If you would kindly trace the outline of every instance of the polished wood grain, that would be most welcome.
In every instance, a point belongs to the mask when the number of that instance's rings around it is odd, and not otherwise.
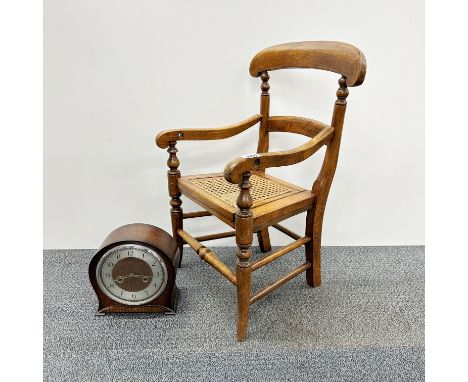
[[[301,238],[301,236],[285,227],[279,224],[272,224],[272,226],[285,234],[296,240],[300,238]]]
[[[299,117],[293,116],[271,116],[268,121],[268,132],[278,132],[293,133],[307,136],[312,138],[319,134],[323,129],[331,127],[321,122],[308,118]]]
[[[345,76],[339,79],[339,88],[336,93],[337,97],[335,102],[331,125],[335,129],[335,133],[327,148],[319,175],[313,185],[312,189],[316,197],[313,208],[308,213],[306,219],[306,227],[305,234],[312,237],[312,241],[305,246],[306,254],[306,258],[312,265],[307,271],[306,275],[308,284],[313,287],[318,287],[321,283],[321,243],[322,225],[326,203],[337,165],[345,113],[347,103],[346,99],[349,93]]]
[[[240,192],[237,201],[237,208],[235,226],[236,231],[237,257],[236,275],[237,281],[237,302],[238,308],[237,331],[237,337],[238,341],[244,341],[247,334],[248,316],[250,303],[251,277],[252,272],[250,259],[252,255],[252,251],[251,247],[253,239],[253,215],[251,209],[253,202],[250,192],[251,185],[250,180],[251,173],[248,172],[243,174],[242,182],[239,184]]]
[[[150,244],[153,247],[157,248],[163,252],[173,256],[176,261],[181,253],[177,253],[177,243],[163,230],[157,227],[148,224],[134,223],[118,227],[108,234],[99,247],[98,252],[105,247],[128,240],[129,238],[133,241]]]
[[[208,211],[194,211],[196,212],[191,212],[183,213],[183,219],[197,218],[200,217],[208,216],[212,216],[212,214]]]
[[[236,286],[236,277],[226,264],[221,261],[211,249],[207,248],[196,239],[187,232],[182,229],[178,230],[178,235],[198,254],[200,258],[206,262],[219,272],[225,277],[232,283]]]
[[[361,51],[352,45],[346,43],[334,41],[305,41],[303,42],[294,42],[272,46],[257,53],[250,63],[249,71],[252,76],[257,77],[266,71],[289,68],[311,68],[320,69],[337,73],[344,76],[348,79],[348,86],[357,86],[363,83],[366,73],[366,62],[365,57]]]
[[[181,241],[189,244],[196,253],[237,286],[237,340],[242,341],[247,337],[249,306],[298,275],[305,271],[307,283],[314,288],[321,284],[321,240],[323,219],[328,196],[337,165],[349,87],[360,85],[364,80],[366,72],[366,60],[361,51],[350,44],[331,41],[307,41],[282,44],[271,47],[257,53],[250,63],[250,75],[261,78],[260,113],[235,125],[214,129],[180,129],[161,132],[156,139],[157,145],[162,148],[169,147],[170,159],[169,193],[171,197],[173,232],[180,246]],[[331,71],[341,75],[330,125],[308,118],[293,116],[272,116],[270,112],[270,71],[287,68],[311,68]],[[224,168],[223,173],[180,176],[174,143],[181,140],[202,140],[224,139],[243,132],[259,122],[259,132],[257,152],[232,159]],[[324,146],[326,150],[320,171],[311,189],[305,189],[265,173],[268,168],[293,165],[306,160]],[[254,294],[251,293],[252,272],[269,264],[304,244],[306,262]],[[236,230],[232,232],[216,233],[194,238],[182,229],[182,219],[209,216],[210,214]],[[211,250],[203,246],[200,241],[235,235],[236,239],[237,265],[235,275],[219,260]],[[303,135],[311,139],[300,146],[289,150],[269,152],[270,133],[290,133]],[[304,237],[283,226],[279,222],[306,211],[306,224]],[[296,241],[272,252],[268,227],[274,227],[292,238]],[[204,211],[183,214],[181,208],[180,193],[202,207]],[[251,261],[253,233],[257,233],[260,249],[267,253],[257,261]],[[260,188],[264,194],[260,199],[256,193]],[[238,197],[234,204],[231,197],[237,193]],[[268,187],[272,187],[278,191],[270,192]],[[266,187],[257,188],[261,183]]]
[[[178,296],[178,290],[175,282],[177,270],[180,259],[180,254],[176,240],[163,230],[157,227],[147,224],[136,223],[122,226],[112,231],[103,241],[89,265],[89,278],[92,286],[98,298],[99,305],[98,310],[99,313],[153,313],[157,312],[174,313],[176,309],[176,305]],[[122,244],[140,244],[152,249],[160,255],[166,266],[168,280],[165,288],[161,295],[146,304],[137,306],[130,306],[115,301],[110,298],[100,289],[96,275],[97,266],[101,258],[111,249]]]
[[[178,180],[181,175],[178,169],[180,162],[176,155],[178,151],[176,147],[176,142],[170,142],[167,152],[170,154],[167,163],[169,169],[167,173],[169,195],[171,198],[170,202],[171,208],[170,212],[171,216],[171,221],[173,236],[177,241],[180,254],[179,267],[181,266],[183,251],[183,240],[177,235],[177,231],[183,228],[183,211],[181,207],[183,201],[180,199],[181,193],[178,186]]]
[[[244,131],[253,126],[262,120],[262,116],[258,114],[243,121],[224,127],[207,129],[182,129],[166,130],[158,134],[156,138],[156,143],[159,148],[167,148],[171,142],[175,142],[184,140],[188,141],[199,140],[215,140],[228,138],[236,135]]]
[[[311,264],[307,262],[292,270],[292,271],[281,277],[273,283],[263,288],[252,296],[250,299],[250,304],[252,304],[264,297],[279,287],[292,279],[297,276],[301,273],[310,268]]]
[[[286,166],[298,163],[303,161],[312,155],[328,142],[333,135],[334,128],[330,127],[326,127],[313,138],[304,144],[296,148],[284,151],[272,152],[259,154],[255,157],[240,157],[233,160],[226,165],[224,171],[224,176],[227,181],[235,184],[239,182],[243,173],[261,170],[268,168]]]
[[[308,191],[303,191],[290,196],[291,197],[276,200],[255,209],[254,222],[254,230],[255,232],[291,217],[308,210],[313,206],[315,195]]]
[[[265,253],[271,250],[271,243],[269,234],[268,227],[266,227],[257,232],[257,236],[260,250]]]
[[[253,263],[252,264],[252,270],[258,269],[268,264],[282,256],[303,245],[309,242],[312,239],[309,237],[304,237],[298,239],[295,241],[271,253],[267,254]]]
[[[214,240],[222,238],[232,237],[236,235],[235,231],[228,231],[226,232],[217,233],[213,234],[209,234],[200,236],[197,236],[195,239],[201,242],[202,241],[207,241]]]
[[[261,75],[262,85],[261,83],[260,109],[260,113],[262,116],[259,129],[259,138],[257,150],[257,153],[264,153],[269,151],[269,135],[268,130],[270,106],[270,96],[269,91],[270,89],[268,72],[264,71]],[[260,250],[263,252],[267,252],[271,250],[271,243],[268,228],[267,227],[257,232],[257,234]]]
[[[259,132],[259,138],[257,152],[262,153],[268,152],[269,146],[268,125],[270,105],[270,96],[269,92],[270,86],[268,81],[270,77],[266,71],[261,74],[262,83],[261,86],[260,109],[261,118]]]

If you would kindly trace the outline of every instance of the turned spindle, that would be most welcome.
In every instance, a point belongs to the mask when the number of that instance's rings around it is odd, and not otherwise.
[[[260,77],[262,82],[261,86],[260,109],[260,114],[263,116],[260,122],[259,135],[259,141],[257,151],[257,153],[264,153],[269,151],[269,138],[268,125],[270,102],[270,98],[269,91],[270,87],[269,82],[270,77],[267,71],[263,71]],[[260,250],[263,252],[267,252],[271,250],[271,244],[268,229],[267,227],[257,232],[257,234]],[[265,172],[263,169],[259,172]]]
[[[178,151],[176,147],[176,142],[170,142],[167,151],[169,155],[167,162],[169,169],[167,173],[168,179],[168,191],[169,191],[171,210],[170,209],[173,236],[177,241],[180,253],[179,268],[182,260],[184,240],[177,233],[178,229],[183,229],[183,212],[181,206],[183,201],[180,199],[181,193],[178,187],[178,180],[180,177],[180,172],[178,168],[180,164],[179,160],[176,155]]]
[[[251,272],[252,272],[250,259],[252,255],[252,251],[251,247],[253,239],[253,217],[251,209],[253,202],[250,192],[251,183],[250,180],[251,172],[243,173],[243,178],[239,186],[240,192],[237,201],[237,207],[235,227],[236,228],[237,260],[236,274],[237,282],[237,301],[238,307],[237,330],[237,337],[239,341],[245,340],[247,333],[248,317],[250,301],[251,283]]]

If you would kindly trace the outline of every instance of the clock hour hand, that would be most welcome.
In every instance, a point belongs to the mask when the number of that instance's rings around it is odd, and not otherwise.
[[[114,279],[114,282],[121,284],[126,278],[134,277],[137,278],[141,278],[143,282],[147,283],[149,282],[151,278],[150,276],[142,275],[137,275],[133,273],[130,273],[126,275],[120,275]]]

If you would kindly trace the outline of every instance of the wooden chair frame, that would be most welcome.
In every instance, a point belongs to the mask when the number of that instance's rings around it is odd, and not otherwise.
[[[364,81],[366,70],[366,59],[360,50],[351,45],[339,42],[321,41],[290,43],[274,46],[259,52],[250,63],[250,75],[261,78],[260,113],[234,125],[211,129],[179,129],[163,131],[155,138],[159,148],[167,148],[169,155],[168,164],[168,178],[173,236],[177,240],[182,257],[182,249],[185,242],[204,260],[237,287],[237,340],[244,341],[247,333],[249,306],[301,273],[305,270],[307,283],[314,288],[321,284],[321,238],[323,217],[328,195],[337,165],[348,94],[348,86],[358,86]],[[226,181],[239,186],[235,219],[231,222],[207,207],[205,211],[182,213],[179,162],[177,156],[176,142],[183,140],[209,140],[229,138],[242,132],[259,123],[259,140],[257,154],[237,158],[228,163],[224,170],[224,177]],[[285,68],[312,68],[325,70],[341,74],[330,126],[308,118],[290,116],[270,116],[269,71]],[[280,206],[285,212],[279,217],[255,224],[251,208],[253,203],[250,191],[252,174],[264,173],[267,168],[292,165],[307,159],[325,145],[326,150],[321,169],[312,187],[311,204],[288,211],[288,205]],[[306,262],[255,294],[251,293],[251,273],[303,245],[305,246]],[[212,215],[212,213],[234,227],[232,231],[198,237],[193,237],[183,229],[183,220]],[[204,246],[201,242],[230,236],[236,237],[238,259],[235,273],[219,259],[212,250]],[[269,132],[287,132],[305,135],[311,139],[304,144],[289,151],[269,152]],[[307,209],[305,235],[299,235],[277,223]],[[293,242],[272,252],[268,230],[270,226],[293,238]],[[261,250],[268,253],[256,261],[251,260],[253,235],[256,231]]]

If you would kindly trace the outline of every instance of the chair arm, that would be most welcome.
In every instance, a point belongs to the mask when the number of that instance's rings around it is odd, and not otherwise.
[[[268,153],[252,154],[237,158],[228,163],[224,170],[224,178],[231,183],[238,184],[242,179],[242,174],[249,172],[261,170],[271,167],[278,167],[292,165],[303,161],[312,155],[331,139],[334,133],[334,129],[329,126],[324,128],[321,132],[304,144],[296,148],[284,151],[272,152]]]
[[[228,138],[238,134],[253,126],[262,119],[261,115],[257,114],[239,123],[219,128],[201,129],[180,129],[166,130],[159,133],[156,138],[156,142],[157,146],[164,149],[168,147],[170,142],[173,142],[183,140],[212,140]]]

